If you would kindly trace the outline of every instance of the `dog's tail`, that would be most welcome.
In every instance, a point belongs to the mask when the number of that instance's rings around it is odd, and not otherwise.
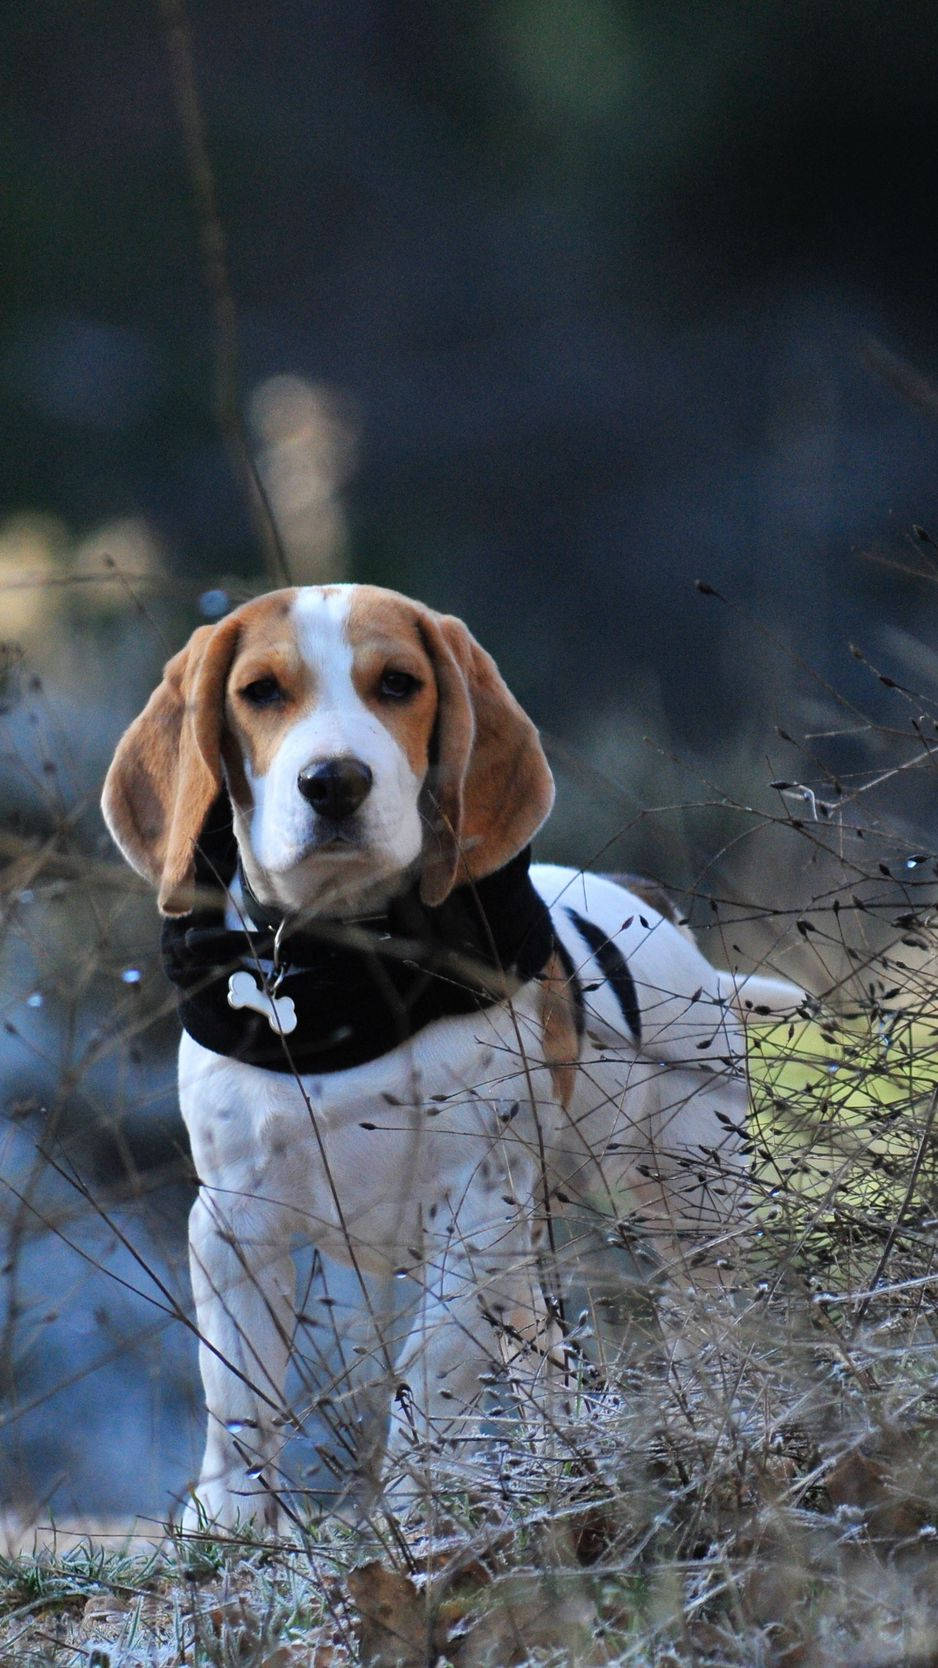
[[[744,1021],[775,1022],[809,1013],[817,1006],[816,999],[801,987],[787,981],[758,974],[735,973],[720,971],[718,977],[720,996]]]

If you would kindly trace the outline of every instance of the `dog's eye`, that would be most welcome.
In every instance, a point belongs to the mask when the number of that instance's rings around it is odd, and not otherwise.
[[[257,707],[271,706],[280,703],[285,697],[276,678],[269,676],[254,680],[240,691],[241,697],[251,705]]]
[[[384,698],[398,701],[407,699],[415,694],[422,686],[421,680],[407,672],[391,669],[387,669],[382,676],[379,687],[379,693]]]

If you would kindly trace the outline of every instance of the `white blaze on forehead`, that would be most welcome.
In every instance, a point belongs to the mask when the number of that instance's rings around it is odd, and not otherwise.
[[[301,655],[314,674],[317,706],[343,706],[352,701],[362,705],[352,682],[353,651],[348,640],[347,627],[354,585],[339,584],[325,588],[307,587],[299,588],[291,611]]]

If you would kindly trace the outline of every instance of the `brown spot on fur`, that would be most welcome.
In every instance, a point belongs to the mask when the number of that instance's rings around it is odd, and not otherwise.
[[[419,626],[420,605],[377,587],[360,585],[352,593],[345,633],[354,655],[352,678],[358,695],[396,739],[418,781],[423,779],[428,769],[431,743],[437,711],[437,686],[433,665],[422,641]],[[405,701],[390,700],[380,694],[380,680],[387,669],[406,672],[417,678],[423,687]]]
[[[296,591],[275,592],[248,605],[242,613],[238,650],[229,673],[226,696],[226,729],[256,777],[267,774],[285,731],[314,707],[316,694],[314,673],[302,656],[290,614]],[[279,704],[254,708],[239,694],[248,684],[266,677],[275,678],[286,698]],[[251,804],[246,778],[231,750],[224,755],[232,778],[232,790],[239,805]]]
[[[426,903],[439,904],[455,885],[490,875],[524,847],[548,814],[553,798],[553,783],[535,726],[511,694],[491,657],[478,645],[462,621],[380,588],[362,586],[353,591],[347,630],[359,664],[364,665],[364,645],[418,657],[416,664],[430,666],[437,695],[434,727],[428,704],[406,703],[395,721],[384,704],[380,716],[390,729],[399,721],[401,746],[422,765],[428,750],[432,760],[425,792],[427,835],[421,891]]]
[[[143,757],[135,757],[129,761],[127,772],[126,791],[129,801],[133,804],[136,833],[142,843],[148,846],[155,846],[162,839],[166,826],[165,809],[152,771]]]
[[[289,608],[294,592],[284,591],[249,602],[213,626],[199,626],[186,646],[166,664],[162,681],[141,713],[121,738],[105,783],[103,810],[112,833],[130,863],[158,886],[160,907],[167,913],[186,913],[192,906],[194,879],[194,849],[210,807],[222,784],[222,749],[228,745],[225,736],[225,693],[230,667],[240,652],[243,633],[259,637]]]
[[[440,902],[454,885],[483,878],[504,865],[528,843],[549,813],[553,800],[553,780],[534,724],[509,691],[494,662],[460,620],[427,611],[421,624],[426,646],[434,662],[439,694],[435,779],[436,851],[429,851],[423,878],[423,894],[427,902]]]
[[[602,876],[639,897],[667,920],[677,926],[682,925],[682,920],[672,900],[658,883],[648,878],[629,873],[619,873]]]
[[[544,1058],[550,1069],[554,1089],[562,1106],[568,1106],[573,1096],[579,1049],[575,1009],[568,976],[558,954],[552,953],[540,981],[540,1003]]]

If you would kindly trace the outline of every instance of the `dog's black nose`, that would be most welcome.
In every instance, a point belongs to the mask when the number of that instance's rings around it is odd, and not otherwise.
[[[373,773],[365,763],[354,757],[338,757],[307,766],[298,774],[297,785],[301,794],[317,813],[335,822],[340,822],[355,814],[372,787]]]

